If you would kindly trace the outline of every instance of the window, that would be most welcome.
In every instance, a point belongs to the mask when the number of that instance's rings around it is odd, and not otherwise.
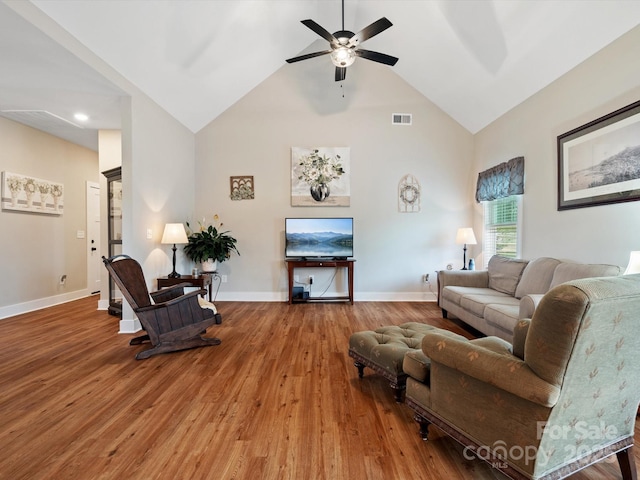
[[[511,258],[517,258],[519,253],[519,228],[521,195],[513,195],[511,196],[489,201],[483,202],[484,214],[483,255],[485,267],[486,268],[490,259],[494,255],[499,255]]]

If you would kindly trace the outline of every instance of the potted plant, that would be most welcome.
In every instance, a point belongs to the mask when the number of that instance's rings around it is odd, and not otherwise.
[[[240,255],[236,246],[237,240],[229,235],[229,231],[219,231],[223,224],[219,223],[219,219],[218,215],[214,215],[214,222],[216,226],[212,225],[204,226],[204,220],[199,222],[199,229],[195,231],[191,229],[189,222],[186,222],[188,239],[188,243],[184,248],[185,254],[192,260],[197,263],[202,263],[202,270],[205,272],[212,272],[217,270],[217,262],[223,262],[229,258],[232,251]]]

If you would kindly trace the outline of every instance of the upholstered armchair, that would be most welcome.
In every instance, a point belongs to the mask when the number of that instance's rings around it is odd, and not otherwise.
[[[555,287],[544,296],[531,319],[521,320],[516,328],[513,345],[495,336],[471,340],[440,329],[425,333],[421,349],[406,354],[403,367],[407,375],[406,404],[416,412],[425,441],[429,424],[434,424],[464,446],[463,454],[485,460],[513,479],[560,479],[616,453],[624,479],[636,479],[636,470],[632,452],[634,429],[640,394],[640,275],[577,280]]]

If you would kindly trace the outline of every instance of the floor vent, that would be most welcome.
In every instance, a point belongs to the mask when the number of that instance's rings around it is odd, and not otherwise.
[[[412,114],[407,114],[395,113],[393,114],[392,115],[392,124],[395,125],[412,125]]]

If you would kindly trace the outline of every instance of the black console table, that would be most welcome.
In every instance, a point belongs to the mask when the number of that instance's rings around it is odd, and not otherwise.
[[[288,271],[288,276],[289,304],[295,303],[293,301],[294,269],[298,268],[346,268],[348,279],[348,296],[344,297],[310,297],[304,301],[326,301],[343,300],[348,301],[353,305],[353,284],[354,266],[355,260],[329,260],[286,260]]]

